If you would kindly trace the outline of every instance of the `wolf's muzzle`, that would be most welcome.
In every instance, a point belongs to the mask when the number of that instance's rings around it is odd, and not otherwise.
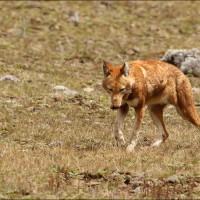
[[[113,106],[113,104],[110,108],[114,110],[119,109],[119,106]]]

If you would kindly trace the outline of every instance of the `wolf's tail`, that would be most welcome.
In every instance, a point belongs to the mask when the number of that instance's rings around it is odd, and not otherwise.
[[[192,88],[188,79],[184,78],[185,79],[181,80],[181,83],[177,84],[177,97],[178,103],[177,110],[181,116],[189,121],[196,126],[200,127],[200,118],[195,106],[193,98],[192,89]]]

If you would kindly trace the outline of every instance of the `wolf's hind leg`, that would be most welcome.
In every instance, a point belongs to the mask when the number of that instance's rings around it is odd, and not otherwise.
[[[166,105],[152,105],[154,106],[149,106],[148,109],[151,117],[154,123],[155,124],[160,135],[160,137],[156,142],[151,145],[153,146],[160,146],[160,144],[161,144],[167,139],[169,135],[165,127],[165,125],[163,119],[163,110],[165,106]]]
[[[123,146],[125,143],[124,137],[122,131],[120,129],[121,126],[124,121],[125,118],[129,110],[129,108],[128,104],[125,104],[123,105],[119,108],[117,117],[114,124],[114,136],[116,140],[118,146]]]

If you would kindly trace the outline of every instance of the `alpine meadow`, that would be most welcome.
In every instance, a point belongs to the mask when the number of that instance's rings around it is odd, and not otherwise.
[[[187,49],[200,48],[200,25],[199,21],[200,9],[200,1],[49,1],[0,1],[0,151],[0,199],[200,199],[200,129],[181,117],[173,106],[167,106],[164,111],[164,121],[169,133],[168,139],[158,147],[151,147],[156,140],[158,133],[148,112],[144,114],[137,145],[133,151],[127,153],[126,148],[130,142],[134,119],[134,109],[131,108],[121,128],[125,139],[125,148],[118,146],[113,134],[113,126],[118,111],[110,109],[110,97],[102,86],[103,72],[103,60],[107,60],[115,66],[135,60],[160,60],[168,49]],[[195,105],[200,105],[200,77],[192,74],[185,74],[191,83]],[[200,115],[200,107],[196,106],[197,113]]]

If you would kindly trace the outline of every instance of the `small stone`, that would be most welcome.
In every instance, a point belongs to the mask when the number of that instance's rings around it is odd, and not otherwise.
[[[125,52],[129,55],[133,55],[137,53],[139,53],[140,49],[139,51],[139,48],[131,48],[133,49],[129,49]]]
[[[78,92],[74,90],[66,89],[66,91],[65,89],[63,93],[67,95],[74,95],[78,94]]]
[[[74,90],[71,90],[67,88],[66,87],[61,85],[58,85],[54,87],[53,90],[57,91],[61,91],[64,93],[62,94],[70,95],[74,95],[78,94],[78,92]]]
[[[194,87],[193,86],[192,91],[196,94],[200,93],[200,88],[198,87]]]
[[[37,111],[37,108],[36,108],[32,106],[30,107],[28,107],[27,110],[31,112],[33,112]]]
[[[79,15],[77,11],[73,12],[71,12],[71,21],[75,24],[73,25],[78,26],[79,22]]]
[[[20,80],[15,76],[11,75],[8,75],[0,77],[0,81],[5,81],[9,80],[15,82],[19,82]]]
[[[48,146],[52,147],[56,147],[64,145],[63,144],[63,142],[59,141],[54,141],[50,143],[49,144]]]
[[[73,122],[71,120],[67,120],[63,123],[70,124]]]
[[[129,55],[134,55],[135,53],[132,49],[128,49],[127,51],[126,49],[126,53]]]
[[[168,176],[167,181],[169,183],[180,183],[179,177],[177,175],[173,175],[169,177]]]
[[[95,90],[93,89],[95,88],[87,87],[82,90],[84,91],[88,93],[89,93]]]
[[[141,187],[139,186],[140,187],[136,187],[133,191],[134,193],[139,194],[141,193]]]
[[[133,28],[137,25],[135,23],[131,23],[130,26],[132,28]]]
[[[53,90],[59,91],[63,91],[67,89],[65,86],[58,85],[54,87]]]

